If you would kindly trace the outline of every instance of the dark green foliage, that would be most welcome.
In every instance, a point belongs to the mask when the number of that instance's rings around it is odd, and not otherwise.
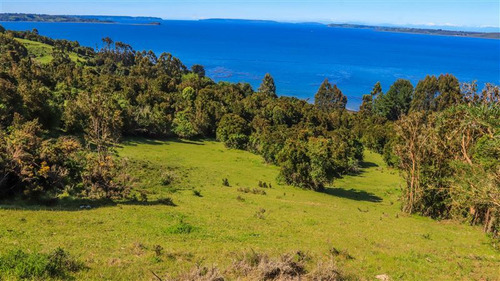
[[[343,93],[338,89],[336,85],[331,85],[327,79],[325,79],[315,96],[315,104],[320,110],[327,111],[332,111],[341,109],[345,109],[347,102],[347,97],[343,95]]]
[[[263,94],[264,95],[269,98],[275,98],[277,97],[276,92],[276,88],[273,77],[268,73],[267,73],[264,78],[258,90],[258,92]]]
[[[413,87],[410,81],[402,79],[398,79],[390,88],[388,92],[384,94],[380,93],[376,98],[374,104],[376,112],[380,115],[392,121],[397,120],[403,115],[408,113],[413,96]]]
[[[438,86],[439,94],[436,98],[436,110],[440,111],[445,109],[449,107],[461,104],[463,100],[458,79],[454,76],[449,74],[441,75],[438,80]]]
[[[0,276],[5,277],[12,277],[17,279],[42,280],[49,278],[53,278],[68,279],[72,273],[78,272],[84,268],[83,264],[72,257],[65,251],[61,247],[48,254],[34,253],[27,253],[21,250],[7,252],[5,255],[0,256]]]
[[[424,80],[420,80],[415,89],[415,93],[411,105],[411,111],[423,111],[436,110],[438,109],[435,100],[439,90],[438,79],[434,76],[426,76]]]
[[[225,114],[222,118],[218,125],[217,132],[217,140],[221,141],[228,147],[241,149],[245,148],[247,143],[249,139],[250,129],[248,122],[238,115],[234,114]]]
[[[203,66],[198,64],[194,64],[191,68],[191,71],[196,74],[200,77],[205,77],[205,70]]]
[[[230,186],[229,182],[227,178],[223,178],[222,181],[222,185],[228,187]]]

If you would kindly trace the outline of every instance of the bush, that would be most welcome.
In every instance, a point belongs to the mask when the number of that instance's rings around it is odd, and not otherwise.
[[[176,206],[176,205],[171,198],[167,197],[164,197],[159,199],[156,201],[160,204],[170,206]]]
[[[187,223],[182,220],[181,220],[176,224],[167,228],[166,232],[170,234],[189,234],[195,230],[195,227]]]
[[[127,197],[130,192],[131,184],[132,180],[130,176],[124,172],[125,168],[125,163],[121,161],[117,161],[112,155],[103,156],[96,153],[88,153],[86,157],[87,162],[83,174],[83,183],[86,189],[86,196],[97,199],[103,198],[112,199],[119,199]]]
[[[229,182],[227,178],[223,178],[222,181],[222,185],[225,186],[229,187],[230,186]]]
[[[27,253],[21,250],[11,251],[0,257],[0,276],[9,276],[21,279],[36,279],[59,278],[67,279],[70,273],[74,273],[84,268],[82,263],[71,257],[67,252],[60,248],[59,248],[48,254],[32,253]]]
[[[191,115],[188,110],[184,110],[186,111],[179,112],[174,119],[172,124],[174,133],[181,138],[191,139],[192,138],[197,135],[197,133],[191,121]]]
[[[160,181],[163,186],[167,186],[171,184],[175,179],[175,173],[171,171],[167,171],[162,173]]]
[[[245,148],[249,140],[250,129],[247,121],[238,115],[236,114],[225,114],[222,118],[218,126],[216,134],[218,140],[224,143],[227,147],[241,149]]]
[[[9,134],[4,136],[0,145],[0,155],[2,172],[6,175],[0,184],[0,196],[13,195],[16,193],[20,193],[29,198],[54,197],[66,187],[77,185],[81,180],[82,160],[81,156],[82,152],[82,148],[79,142],[75,138],[65,137],[43,140],[42,136],[44,132],[37,120],[26,122],[16,114],[13,125],[9,129]],[[10,188],[4,190],[3,184]],[[14,190],[10,187],[17,187]]]

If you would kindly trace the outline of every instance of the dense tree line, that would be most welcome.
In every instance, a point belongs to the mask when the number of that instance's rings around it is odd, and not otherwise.
[[[346,111],[347,98],[338,87],[325,80],[319,88],[313,104],[291,97],[278,97],[273,77],[267,73],[256,92],[246,83],[215,82],[206,76],[202,65],[193,65],[190,69],[169,53],[156,54],[151,51],[136,51],[129,45],[104,37],[102,48],[95,51],[70,41],[52,39],[38,35],[37,31],[17,32],[3,30],[0,36],[0,196],[23,194],[28,197],[55,195],[64,191],[84,196],[113,198],[127,196],[130,181],[113,149],[122,136],[200,138],[215,138],[231,148],[248,150],[262,156],[264,161],[280,166],[280,179],[283,183],[319,191],[337,176],[356,171],[366,148],[382,154],[387,163],[401,170],[407,182],[402,199],[403,211],[443,218],[455,217],[484,224],[487,231],[497,232],[500,227],[499,187],[500,183],[500,111],[498,86],[488,85],[480,92],[475,84],[461,84],[453,75],[427,76],[414,87],[409,80],[398,79],[385,93],[379,83],[375,84],[371,93],[364,96],[359,112]],[[39,64],[15,38],[23,38],[53,45],[53,60],[47,64]],[[84,54],[87,60],[75,62],[69,58],[70,51]]]
[[[229,147],[248,150],[263,156],[266,161],[281,166],[280,179],[285,183],[309,189],[320,190],[335,177],[357,169],[358,163],[362,158],[362,146],[352,131],[353,115],[345,110],[346,98],[338,88],[325,81],[317,94],[320,107],[295,98],[277,97],[275,84],[271,75],[267,74],[258,90],[254,91],[249,84],[216,83],[205,76],[204,66],[194,65],[189,69],[178,59],[167,53],[157,55],[150,51],[134,51],[130,45],[107,38],[103,38],[103,47],[99,50],[86,53],[88,60],[73,62],[68,53],[78,51],[79,43],[52,39],[38,35],[37,30],[25,32],[4,31],[0,36],[1,45],[0,70],[0,125],[2,137],[0,148],[2,176],[0,191],[2,196],[20,194],[30,197],[53,195],[65,191],[85,196],[114,198],[127,195],[127,176],[120,168],[120,161],[112,150],[122,136],[170,137],[193,138],[216,138]],[[39,64],[15,38],[22,38],[42,42],[54,46],[53,59],[49,64]]]
[[[402,209],[409,213],[419,213],[437,218],[456,218],[468,220],[471,224],[483,223],[486,232],[498,233],[500,225],[500,88],[487,83],[482,91],[478,91],[476,83],[460,83],[456,77],[447,74],[438,76],[427,76],[414,87],[408,80],[397,80],[385,94],[377,83],[370,95],[365,95],[357,117],[356,130],[364,146],[381,153],[388,164],[400,168],[407,182],[402,199]]]

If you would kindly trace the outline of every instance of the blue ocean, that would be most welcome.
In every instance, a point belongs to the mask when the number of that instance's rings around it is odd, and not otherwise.
[[[301,24],[258,21],[215,20],[183,21],[163,20],[160,25],[140,25],[133,21],[123,21],[116,24],[80,23],[1,22],[6,29],[23,30],[38,29],[40,34],[56,38],[75,40],[86,46],[97,47],[102,45],[101,38],[107,37],[130,44],[137,50],[152,50],[157,53],[169,52],[178,57],[188,66],[196,63],[204,65],[208,76],[217,81],[250,82],[256,89],[265,73],[269,73],[274,77],[279,95],[293,96],[312,100],[317,89],[325,78],[336,84],[349,99],[348,108],[358,109],[363,94],[367,94],[378,80],[386,91],[397,78],[407,78],[415,84],[429,74],[452,73],[464,82],[477,81],[480,86],[487,82],[500,84],[500,40],[381,32],[363,29],[335,28],[320,24]]]

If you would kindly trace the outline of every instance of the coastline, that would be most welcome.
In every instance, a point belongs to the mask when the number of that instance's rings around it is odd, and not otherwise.
[[[472,38],[485,39],[500,40],[500,33],[491,32],[465,32],[459,31],[439,30],[423,29],[419,29],[403,30],[406,28],[398,28],[375,26],[366,26],[346,25],[342,25],[330,24],[326,27],[333,28],[338,28],[359,29],[372,30],[376,32],[398,33],[407,34],[423,35],[440,36],[451,37]],[[447,34],[447,32],[460,32],[465,34]],[[490,35],[488,36],[481,36],[483,35]],[[432,32],[426,32],[430,30]]]

